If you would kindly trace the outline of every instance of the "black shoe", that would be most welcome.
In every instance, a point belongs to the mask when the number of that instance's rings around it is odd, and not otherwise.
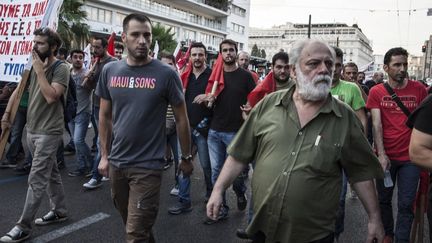
[[[220,209],[219,214],[216,220],[214,220],[210,218],[206,218],[206,221],[205,219],[204,224],[209,225],[211,225],[222,221],[227,219],[228,217],[228,207],[226,206],[222,206]]]
[[[71,144],[67,144],[64,148],[65,153],[66,152],[75,153],[75,146],[74,148]]]
[[[26,233],[17,226],[15,226],[4,236],[0,238],[0,242],[21,242],[29,238],[30,237],[30,233]]]
[[[68,219],[68,217],[66,216],[61,216],[56,213],[53,211],[49,211],[46,215],[40,218],[38,218],[35,220],[35,224],[41,226],[41,225],[45,225],[62,222]]]
[[[245,194],[241,194],[243,195],[237,196],[237,202],[238,210],[242,211],[245,210],[245,209],[247,205],[247,200],[245,196]]]
[[[85,172],[80,170],[74,170],[76,171],[72,171],[67,174],[72,177],[83,176],[85,175]]]
[[[192,211],[192,209],[191,202],[185,203],[181,202],[177,202],[174,206],[169,208],[168,211],[171,214],[175,215],[179,215],[179,214],[188,212]]]
[[[237,229],[236,232],[236,236],[241,239],[250,239],[250,238],[247,233],[245,229]]]

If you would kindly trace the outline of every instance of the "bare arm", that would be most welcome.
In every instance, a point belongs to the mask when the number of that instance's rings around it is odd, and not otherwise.
[[[65,87],[61,84],[55,82],[49,83],[46,77],[45,72],[43,68],[44,65],[39,56],[35,51],[32,51],[33,65],[33,69],[35,70],[37,77],[37,81],[40,87],[41,92],[48,104],[51,104],[58,101],[63,94],[65,90]]]
[[[111,145],[112,127],[112,105],[111,101],[100,97],[99,127],[100,148],[101,150],[101,160],[98,167],[99,172],[104,176],[108,177],[109,168],[108,161],[108,156],[110,152]]]
[[[180,105],[172,106],[176,122],[176,126],[177,132],[179,139],[181,150],[183,156],[187,156],[191,154],[191,136],[188,117],[187,118],[186,105],[184,101]],[[179,170],[183,171],[183,174],[187,176],[192,174],[193,168],[191,161],[184,161],[183,159],[179,165]]]
[[[430,170],[432,169],[432,135],[425,133],[422,132],[414,128],[412,131],[410,143],[409,150],[410,159],[416,164],[422,167],[427,168]]]
[[[361,108],[355,111],[355,112],[357,116],[360,120],[362,124],[363,128],[363,131],[366,135],[367,133],[367,118],[366,113],[364,108]]]
[[[374,239],[377,239],[377,242],[382,242],[384,237],[384,230],[382,225],[377,195],[374,184],[373,180],[367,180],[369,181],[356,182],[353,186],[359,197],[368,215],[368,234],[366,242],[368,243],[372,243]]]
[[[386,154],[383,143],[383,136],[381,119],[380,110],[376,108],[372,108],[371,111],[372,118],[373,132],[374,143],[376,147],[378,155],[378,158],[383,169],[384,171],[388,166],[390,161],[389,160]]]
[[[233,156],[228,156],[225,162],[221,172],[215,184],[210,198],[207,205],[207,216],[212,219],[216,220],[219,213],[219,209],[222,203],[223,192],[231,185],[237,176],[243,171],[247,164],[237,160]]]
[[[10,115],[14,101],[15,100],[17,95],[18,89],[15,89],[11,95],[8,101],[8,103],[4,113],[1,119],[1,127],[2,131],[5,131],[7,129],[11,127]]]

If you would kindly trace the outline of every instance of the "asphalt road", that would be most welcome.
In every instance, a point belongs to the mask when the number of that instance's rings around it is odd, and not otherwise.
[[[94,190],[84,190],[82,184],[88,181],[88,178],[80,177],[71,177],[67,175],[68,170],[74,168],[75,155],[66,155],[66,168],[61,171],[69,213],[69,220],[59,224],[44,226],[35,226],[29,242],[124,242],[124,227],[120,216],[115,209],[111,200],[109,182],[103,182],[103,186]],[[178,216],[168,215],[167,208],[177,201],[175,197],[168,195],[174,184],[174,172],[172,167],[164,172],[161,194],[159,214],[154,229],[156,241],[163,243],[181,242],[188,243],[213,243],[246,242],[235,237],[235,230],[246,226],[246,213],[237,210],[235,195],[230,188],[228,192],[228,203],[231,209],[229,217],[226,221],[211,225],[204,225],[205,213],[204,195],[205,191],[203,176],[198,161],[194,161],[195,169],[192,179],[192,196],[193,211]],[[17,176],[12,169],[0,169],[0,234],[3,235],[9,231],[18,219],[22,211],[26,193],[27,183],[27,176]],[[345,231],[341,238],[341,242],[363,243],[366,237],[367,223],[366,214],[358,199],[347,199],[346,210]],[[49,202],[46,196],[36,216],[39,217],[45,214],[49,209]],[[429,236],[426,231],[425,239]]]

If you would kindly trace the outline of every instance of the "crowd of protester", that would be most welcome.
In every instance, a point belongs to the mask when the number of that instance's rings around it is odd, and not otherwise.
[[[248,228],[236,230],[238,237],[256,242],[307,242],[324,243],[338,241],[344,230],[345,202],[348,193],[355,200],[360,199],[368,215],[367,242],[409,242],[414,218],[413,206],[416,202],[416,193],[423,183],[429,184],[427,168],[432,168],[431,149],[430,98],[426,98],[429,87],[407,77],[407,51],[399,47],[390,49],[384,56],[384,72],[376,72],[369,81],[354,62],[344,63],[342,50],[317,40],[298,41],[288,53],[280,51],[272,57],[271,68],[266,75],[250,70],[250,54],[239,50],[235,41],[226,38],[220,44],[219,56],[210,68],[206,45],[192,41],[185,55],[189,62],[180,68],[173,54],[164,52],[152,57],[149,50],[152,40],[151,21],[142,14],[131,14],[124,19],[122,43],[115,43],[115,52],[109,55],[107,39],[96,36],[91,39],[92,54],[91,64],[88,68],[83,64],[86,54],[82,49],[68,50],[61,48],[61,40],[55,31],[35,30],[33,67],[13,123],[9,119],[17,83],[1,82],[0,107],[2,130],[10,129],[9,145],[1,168],[15,168],[16,173],[29,175],[29,187],[23,212],[18,222],[0,241],[5,242],[19,242],[29,238],[33,225],[44,225],[65,221],[68,217],[59,169],[67,168],[69,177],[89,177],[83,188],[92,190],[102,186],[103,181],[109,181],[115,206],[124,220],[127,242],[154,242],[152,229],[159,207],[161,173],[174,165],[172,180],[175,185],[168,193],[178,198],[177,202],[166,210],[173,216],[193,211],[191,200],[191,178],[194,158],[198,161],[204,177],[202,201],[208,203],[205,224],[223,223],[230,213],[225,192],[231,184],[236,196],[237,210],[248,212]],[[35,219],[35,214],[47,189],[53,206],[45,216]],[[397,184],[397,214],[394,221],[392,205],[393,191]],[[89,128],[95,129],[92,144],[85,142]],[[65,164],[64,153],[74,154],[73,163]],[[251,178],[252,199],[246,196],[248,178]],[[71,92],[74,105],[71,111],[66,104]],[[69,135],[69,143],[63,145],[64,134]],[[432,209],[427,215],[432,219]]]

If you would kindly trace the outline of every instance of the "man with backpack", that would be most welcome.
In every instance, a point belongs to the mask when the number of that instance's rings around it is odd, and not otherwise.
[[[62,62],[54,69],[54,65],[59,62],[55,56],[62,42],[58,34],[49,28],[45,27],[34,31],[32,58],[32,67],[29,78],[29,97],[27,117],[27,142],[33,158],[32,167],[28,179],[28,187],[25,204],[21,217],[13,228],[4,236],[0,238],[0,242],[20,242],[30,237],[33,221],[37,225],[45,225],[64,221],[68,218],[62,181],[56,161],[56,152],[63,135],[64,125],[63,105],[61,100],[65,98],[70,74],[68,65]],[[46,192],[49,196],[51,207],[50,211],[43,217],[34,219]],[[18,93],[15,91],[1,120],[4,128],[10,123],[9,116],[14,98]]]

